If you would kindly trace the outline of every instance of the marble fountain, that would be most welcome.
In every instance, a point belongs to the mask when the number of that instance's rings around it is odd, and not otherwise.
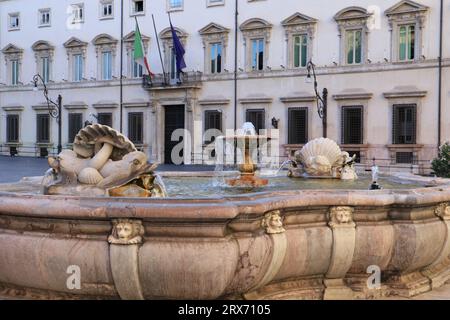
[[[81,130],[75,139],[73,151],[65,151],[56,158],[49,158],[50,169],[43,178],[29,178],[17,183],[0,185],[0,296],[47,299],[360,299],[387,296],[410,296],[432,290],[450,279],[450,188],[448,180],[407,175],[380,176],[381,190],[368,190],[373,179],[358,172],[359,179],[354,171],[352,159],[335,148],[328,139],[315,140],[297,154],[289,169],[290,177],[268,177],[268,185],[249,190],[213,185],[211,177],[190,176],[186,173],[183,177],[155,173],[156,166],[148,163],[146,155],[138,151],[126,137],[105,126],[93,125]],[[369,271],[374,265],[381,271],[381,284],[375,288],[367,285]],[[80,270],[80,287],[74,288],[66,285],[73,265]],[[243,174],[254,174],[256,166],[241,166]],[[335,151],[328,153],[321,149],[324,143],[332,145]],[[305,174],[311,177],[317,175],[322,179],[304,179]]]

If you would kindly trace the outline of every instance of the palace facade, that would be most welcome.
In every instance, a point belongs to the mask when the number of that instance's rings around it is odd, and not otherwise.
[[[319,94],[327,87],[327,136],[337,141],[343,149],[356,154],[359,162],[370,165],[375,157],[377,164],[400,168],[427,169],[440,143],[450,139],[450,42],[444,38],[440,62],[440,1],[359,0],[354,7],[355,1],[307,0],[239,0],[237,24],[235,18],[235,0],[123,0],[123,43],[121,43],[121,0],[50,0],[42,1],[10,0],[0,2],[0,46],[2,58],[0,68],[0,152],[5,155],[16,152],[20,155],[38,156],[56,152],[58,124],[48,113],[41,85],[34,91],[33,76],[38,73],[47,84],[50,99],[62,95],[62,147],[69,147],[75,135],[86,121],[104,123],[120,129],[155,161],[170,163],[170,153],[176,142],[171,140],[174,129],[184,128],[190,131],[191,159],[205,161],[205,147],[213,139],[202,134],[209,129],[233,129],[250,120],[258,130],[279,128],[280,156],[285,157],[311,139],[322,136],[322,121],[318,114],[314,86],[306,81],[308,60],[314,62]],[[143,69],[133,61],[133,48],[136,20],[138,21],[154,78],[143,77]],[[187,67],[184,74],[177,75],[167,12],[184,46]],[[443,32],[449,34],[450,5],[443,6]],[[152,15],[155,19],[161,55],[153,26]],[[122,88],[120,82],[121,67],[123,71]]]

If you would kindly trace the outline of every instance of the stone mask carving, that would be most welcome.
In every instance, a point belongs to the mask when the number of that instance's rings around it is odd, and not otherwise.
[[[141,220],[122,219],[118,219],[113,221],[113,225],[112,234],[108,238],[108,242],[112,244],[130,245],[131,244],[141,244],[143,239],[141,238],[144,234],[144,229]]]
[[[280,214],[280,210],[276,210],[265,214],[261,224],[263,228],[265,228],[266,233],[269,234],[276,234],[285,232],[285,230],[283,227],[283,223]]]
[[[354,225],[353,218],[353,214],[354,210],[352,207],[340,206],[336,206],[338,207],[333,207],[330,209],[329,216],[329,224],[331,227],[344,226],[352,226]]]

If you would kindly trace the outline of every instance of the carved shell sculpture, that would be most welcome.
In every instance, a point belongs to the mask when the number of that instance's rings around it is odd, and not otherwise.
[[[338,145],[333,140],[326,138],[319,138],[309,142],[299,151],[295,152],[295,159],[302,164],[307,174],[314,176],[332,176],[332,168],[336,166],[338,163],[342,163],[342,152]]]
[[[127,154],[137,150],[133,143],[125,136],[112,128],[108,126],[99,124],[93,124],[81,129],[75,137],[73,144],[73,150],[79,157],[86,158],[91,158],[99,152],[103,144],[107,143],[113,146],[111,154],[109,158],[114,161],[120,160]]]
[[[74,175],[80,183],[102,187],[106,184],[112,184],[116,181],[124,178],[143,167],[147,164],[147,157],[144,153],[137,151],[133,143],[123,135],[108,126],[97,124],[87,126],[79,131],[75,138],[73,146],[73,150],[65,150],[59,154],[57,159],[49,157],[49,165],[58,173]]]

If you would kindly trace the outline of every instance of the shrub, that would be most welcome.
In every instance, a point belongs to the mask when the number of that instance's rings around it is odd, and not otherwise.
[[[439,150],[438,157],[433,160],[431,164],[432,164],[432,168],[437,176],[440,177],[446,178],[450,178],[450,143],[448,142],[447,142],[440,146]]]

